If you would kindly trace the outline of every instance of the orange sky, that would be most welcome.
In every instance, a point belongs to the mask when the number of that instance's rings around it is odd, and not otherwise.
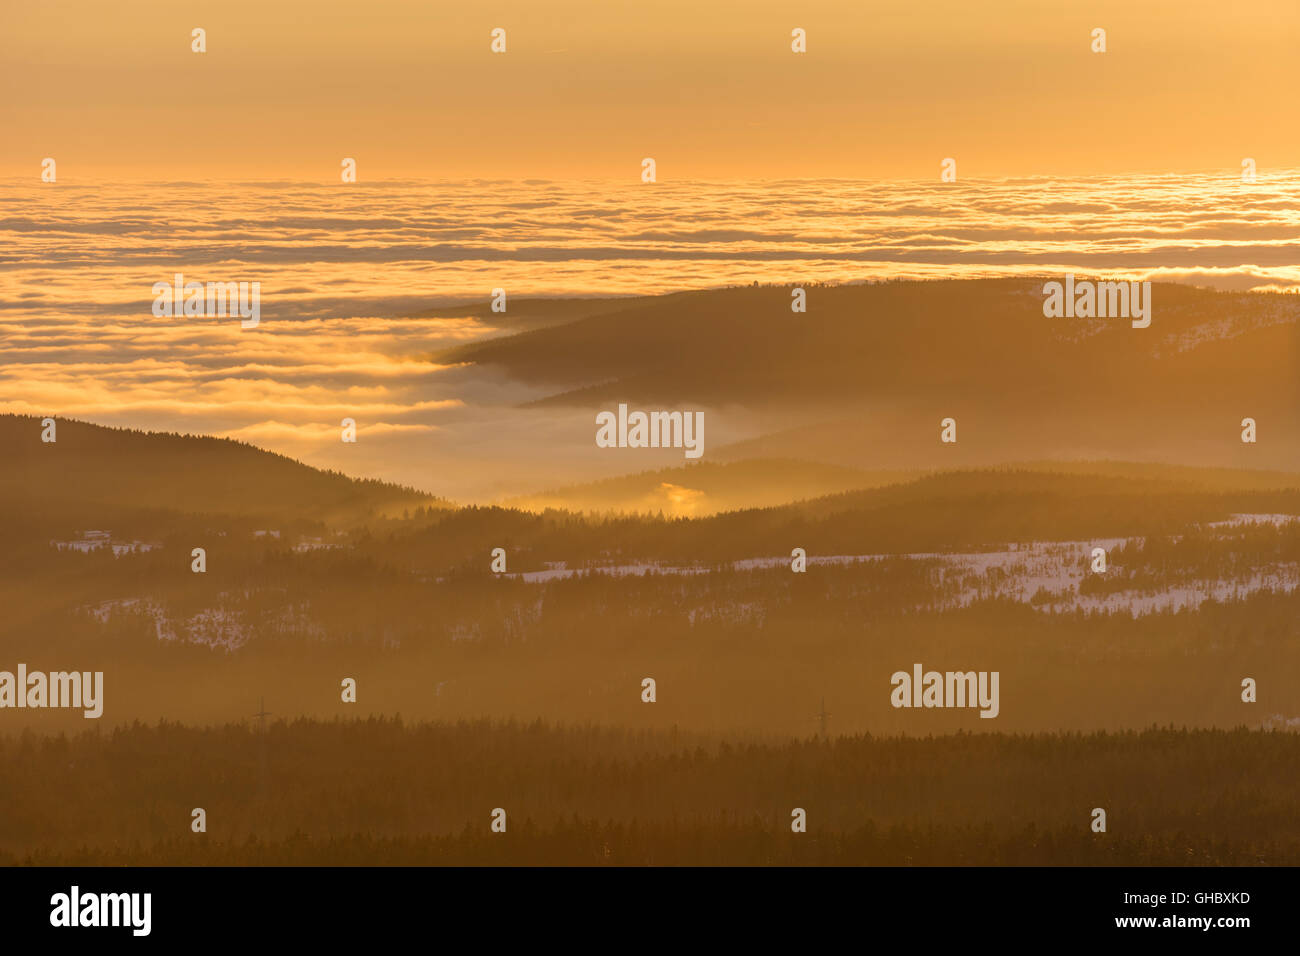
[[[686,0],[529,0],[460,4],[410,0],[195,0],[52,0],[6,6],[0,31],[0,176],[36,177],[41,157],[56,157],[61,181],[100,178],[240,178],[335,180],[342,156],[357,157],[361,177],[636,178],[642,156],[656,157],[660,178],[936,177],[940,158],[954,156],[962,177],[1237,168],[1245,155],[1264,167],[1300,166],[1300,128],[1293,115],[1300,88],[1294,57],[1300,34],[1300,2],[1264,0],[1237,7],[1209,0],[912,0],[902,3],[861,0]],[[1108,53],[1091,54],[1089,33],[1096,25],[1108,29]],[[508,53],[489,53],[489,30],[507,28]],[[808,30],[808,54],[790,53],[790,29]],[[190,29],[208,30],[208,53],[190,53]]]

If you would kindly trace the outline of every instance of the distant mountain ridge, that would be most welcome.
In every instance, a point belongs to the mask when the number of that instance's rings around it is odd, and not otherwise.
[[[445,350],[438,360],[498,366],[525,382],[554,385],[558,391],[540,404],[593,406],[614,401],[689,403],[844,400],[902,402],[921,393],[950,400],[993,389],[1057,400],[1084,375],[1095,387],[1130,380],[1138,371],[1179,389],[1211,372],[1213,379],[1247,386],[1258,372],[1292,396],[1300,396],[1300,385],[1277,374],[1287,362],[1300,363],[1300,297],[1270,293],[1227,293],[1172,283],[1152,283],[1153,321],[1149,329],[1133,329],[1125,319],[1046,318],[1043,314],[1043,284],[1061,276],[1011,279],[902,281],[806,288],[807,312],[791,312],[791,285],[739,287],[630,300],[605,300],[600,311],[565,323]]]

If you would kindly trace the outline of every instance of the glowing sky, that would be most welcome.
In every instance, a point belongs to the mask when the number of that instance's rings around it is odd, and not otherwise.
[[[41,158],[56,157],[62,178],[203,178],[336,180],[341,158],[356,157],[362,178],[634,178],[645,155],[657,158],[660,179],[789,177],[930,178],[944,156],[957,158],[961,176],[986,177],[1235,168],[1248,155],[1264,167],[1300,166],[1300,132],[1292,106],[1300,100],[1300,71],[1293,66],[1300,37],[1300,5],[1293,0],[1259,0],[1239,7],[1212,0],[910,0],[904,3],[869,0],[653,0],[499,0],[489,4],[394,0],[194,0],[52,0],[5,4],[0,17],[0,176],[36,176]],[[490,29],[507,29],[507,53],[489,52]],[[208,53],[190,53],[190,30],[207,30]],[[793,27],[807,30],[808,53],[789,51]],[[1092,28],[1107,29],[1108,52],[1090,52]]]

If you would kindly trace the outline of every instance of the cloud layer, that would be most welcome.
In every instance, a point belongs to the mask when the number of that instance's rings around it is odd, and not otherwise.
[[[482,371],[434,366],[424,359],[432,350],[501,331],[471,318],[409,318],[433,302],[482,301],[498,286],[512,295],[619,295],[759,282],[848,282],[890,277],[923,278],[1078,272],[1121,274],[1239,289],[1300,286],[1300,173],[1263,170],[1253,185],[1229,171],[1185,176],[897,183],[806,181],[637,185],[545,182],[385,183],[357,187],[227,183],[0,185],[0,408],[24,413],[74,416],[102,423],[229,435],[345,472],[391,478],[468,501],[524,493],[618,471],[591,446],[592,423],[514,407],[543,393]],[[178,272],[197,281],[259,281],[262,295],[260,328],[242,331],[236,318],[154,318],[151,287]],[[343,417],[357,420],[362,441],[346,447],[337,438]],[[748,436],[744,426],[710,436],[714,443]]]

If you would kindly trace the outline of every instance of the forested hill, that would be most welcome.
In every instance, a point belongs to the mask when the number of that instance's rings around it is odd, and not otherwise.
[[[1229,293],[1170,283],[1152,283],[1150,327],[1135,329],[1128,318],[1045,317],[1043,286],[1050,278],[906,281],[806,288],[806,312],[792,312],[791,286],[752,286],[604,302],[602,311],[564,323],[452,348],[437,360],[499,366],[515,379],[555,387],[548,404],[591,406],[617,401],[714,404],[732,402],[907,402],[924,398],[954,401],[995,392],[1010,403],[1029,399],[1061,405],[1083,398],[1091,409],[1124,409],[1148,398],[1195,397],[1211,386],[1218,397],[1300,396],[1293,373],[1300,359],[1300,297],[1269,293]]]
[[[485,553],[493,546],[509,551],[512,570],[533,570],[559,560],[574,565],[648,561],[689,565],[788,554],[796,546],[818,555],[925,552],[1000,547],[1006,543],[1181,533],[1189,525],[1221,521],[1235,514],[1300,514],[1300,490],[1295,476],[1272,473],[1232,473],[1204,470],[1098,464],[1098,473],[1088,474],[1083,465],[1061,467],[1045,464],[1031,467],[961,470],[769,508],[754,508],[695,518],[669,518],[644,515],[581,515],[560,510],[535,514],[503,508],[469,508],[431,513],[419,520],[392,527],[387,535],[360,543],[360,550],[380,559],[436,573],[460,565],[488,575]]]
[[[322,471],[286,457],[229,439],[113,428],[67,419],[57,419],[57,442],[43,442],[40,418],[0,413],[0,445],[5,451],[0,475],[0,511],[8,522],[36,528],[46,526],[96,528],[130,519],[152,523],[168,513],[256,519],[274,523],[310,521],[346,527],[409,508],[436,506],[441,503],[430,495],[378,481],[353,479],[338,473]]]

